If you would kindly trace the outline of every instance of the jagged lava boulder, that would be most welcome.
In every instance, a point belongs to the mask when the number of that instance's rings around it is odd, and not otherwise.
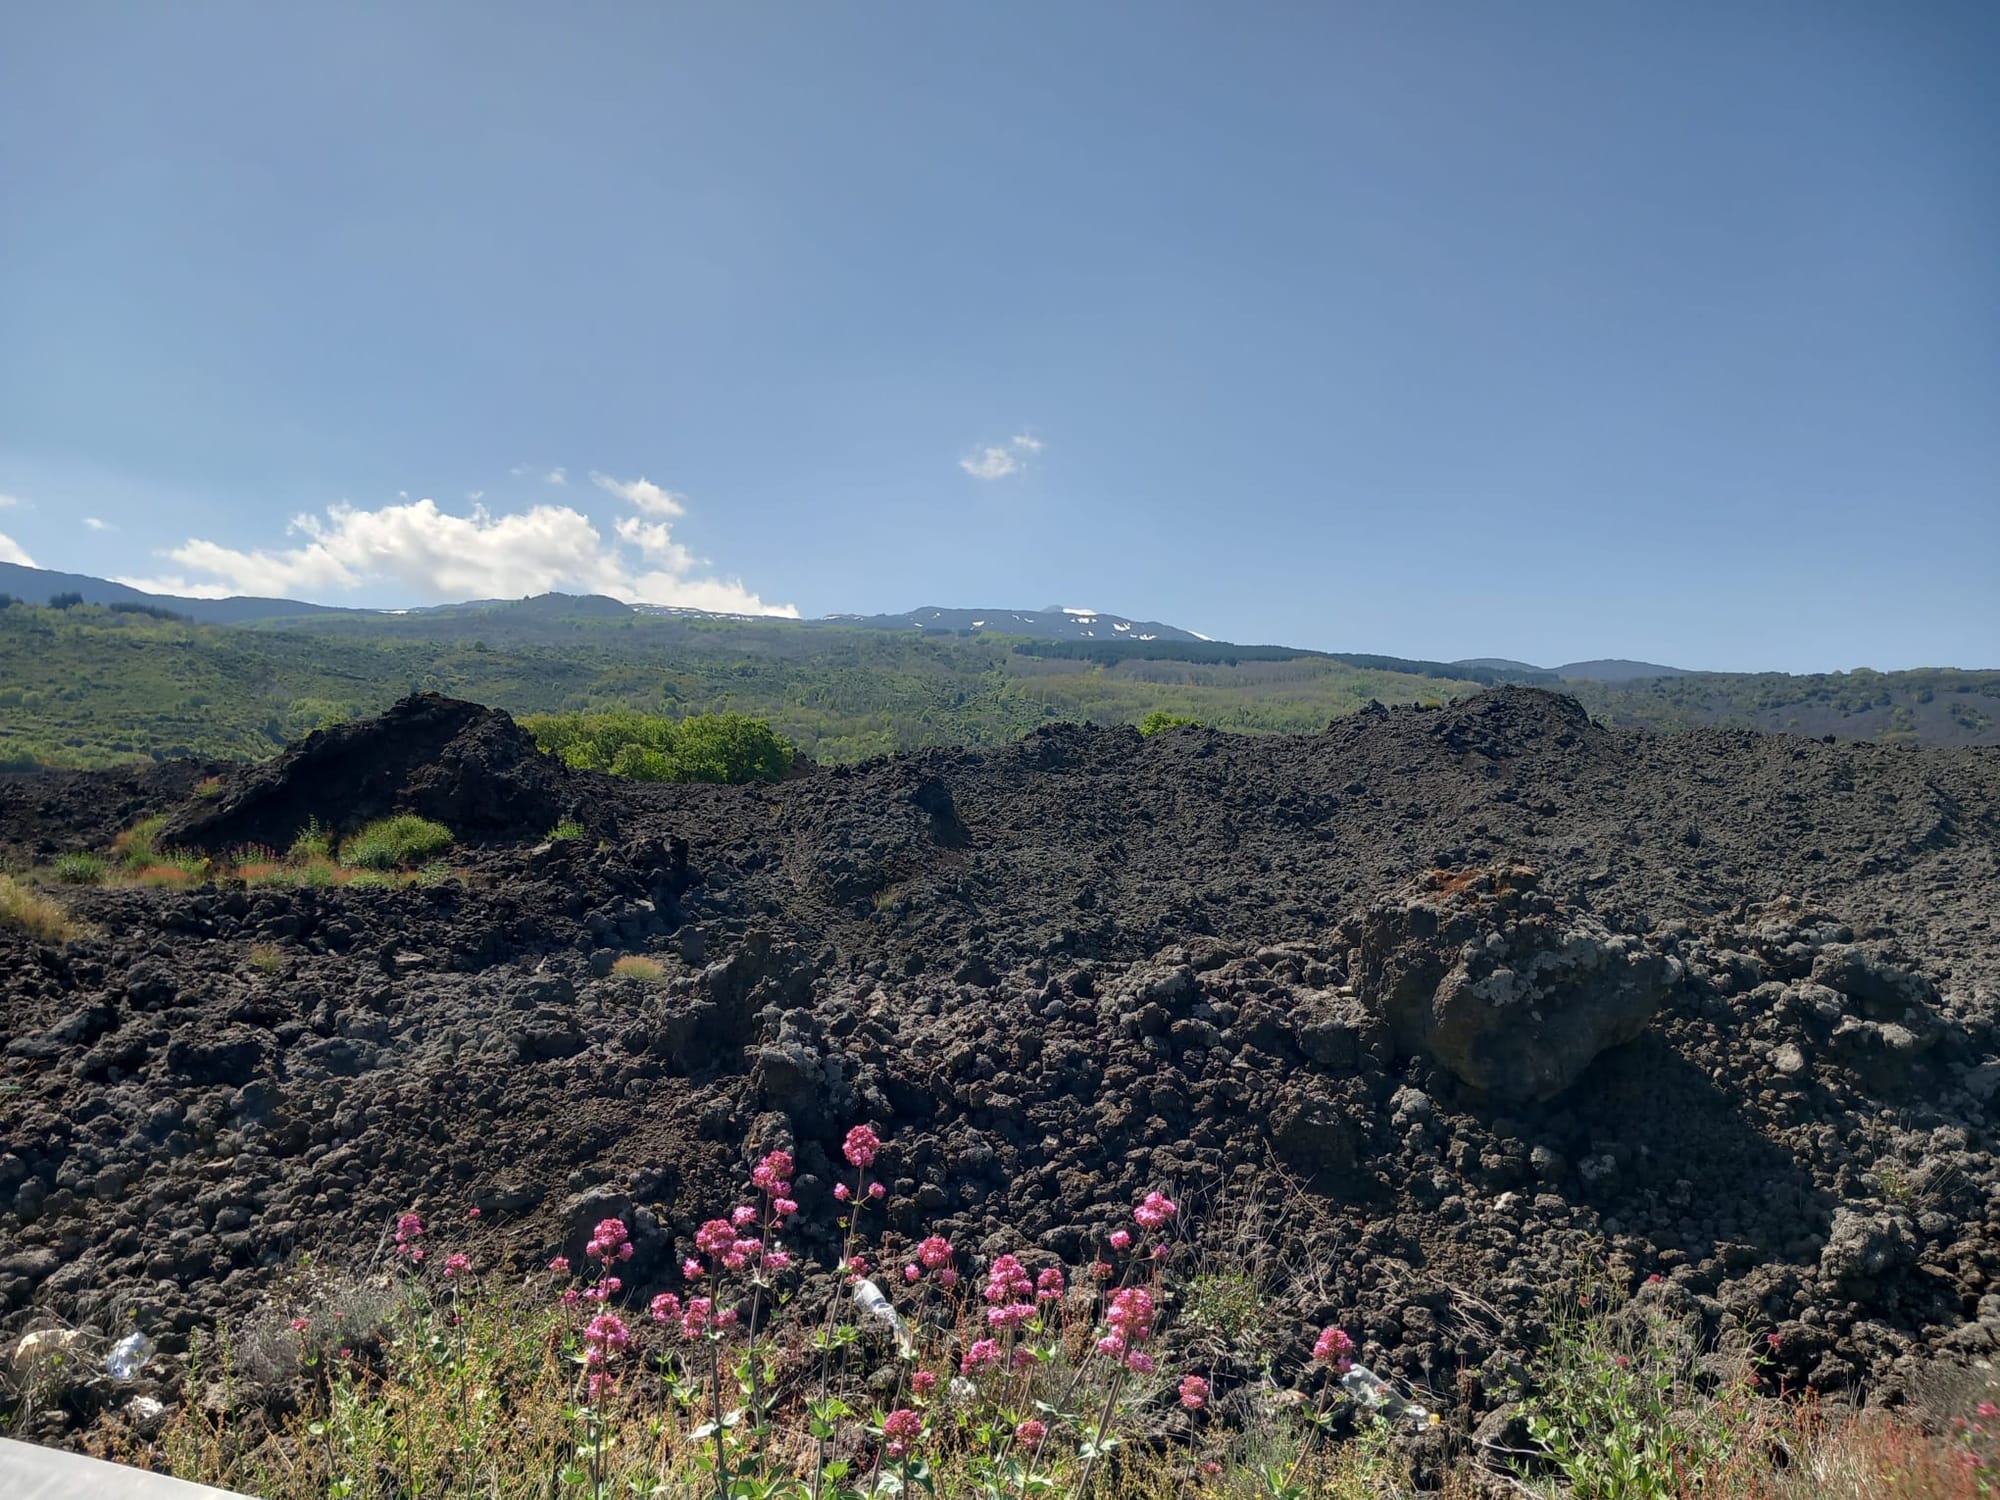
[[[443,823],[463,840],[535,839],[566,815],[599,825],[577,774],[536,747],[532,738],[503,711],[433,693],[418,693],[397,702],[381,716],[316,731],[275,759],[239,771],[214,798],[185,806],[160,832],[161,846],[220,852],[252,845],[284,849],[313,818],[328,829],[345,832],[392,813],[411,812]]]
[[[1358,997],[1384,1015],[1402,1053],[1427,1054],[1463,1081],[1502,1101],[1544,1101],[1567,1088],[1604,1049],[1636,1039],[1683,976],[1678,959],[1650,951],[1633,935],[1613,933],[1593,917],[1539,890],[1537,871],[1517,864],[1450,872],[1432,871],[1352,921],[1349,972]]]

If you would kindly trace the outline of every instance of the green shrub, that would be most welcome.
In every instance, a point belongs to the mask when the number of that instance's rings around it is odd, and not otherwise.
[[[1154,709],[1146,714],[1139,722],[1137,727],[1142,736],[1150,736],[1163,730],[1179,727],[1202,727],[1197,719],[1162,709]]]
[[[649,957],[637,955],[630,955],[618,958],[612,966],[611,973],[616,977],[634,979],[649,982],[657,982],[664,977],[664,968],[658,961]]]
[[[452,833],[443,825],[413,814],[398,814],[371,823],[342,841],[340,848],[341,862],[350,867],[378,871],[386,871],[419,865],[439,856],[452,845]]]
[[[578,769],[602,771],[640,781],[740,783],[781,780],[789,773],[795,753],[793,746],[774,732],[766,721],[735,713],[698,714],[678,720],[631,710],[531,715],[520,721],[542,749]]]
[[[101,857],[90,853],[74,852],[58,856],[51,865],[51,873],[58,883],[73,885],[94,885],[101,882],[106,872],[106,863]]]
[[[140,868],[159,862],[155,839],[167,820],[166,814],[158,814],[139,821],[116,837],[113,846],[115,852],[124,863],[134,868]]]
[[[289,851],[289,858],[298,861],[332,857],[334,841],[331,832],[321,826],[315,815],[309,819],[305,828],[294,838]]]
[[[587,832],[583,824],[573,819],[563,819],[553,826],[545,836],[545,841],[550,842],[577,840],[584,838]]]

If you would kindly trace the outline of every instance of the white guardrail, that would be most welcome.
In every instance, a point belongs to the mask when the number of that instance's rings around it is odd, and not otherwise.
[[[8,1500],[248,1500],[242,1495],[60,1450],[28,1444],[9,1439],[0,1439],[0,1496]]]

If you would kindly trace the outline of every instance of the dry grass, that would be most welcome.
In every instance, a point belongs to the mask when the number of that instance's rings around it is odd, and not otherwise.
[[[89,928],[75,919],[60,901],[10,875],[0,874],[0,924],[45,943],[59,944],[87,934]]]
[[[665,971],[660,962],[652,958],[638,955],[628,955],[615,960],[610,971],[614,977],[632,979],[655,984],[663,979]]]

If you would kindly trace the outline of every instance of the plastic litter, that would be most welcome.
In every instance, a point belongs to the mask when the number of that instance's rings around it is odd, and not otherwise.
[[[854,1283],[851,1296],[858,1309],[865,1315],[886,1326],[894,1335],[900,1356],[906,1359],[914,1357],[915,1349],[914,1341],[907,1323],[875,1284],[870,1279],[862,1278]]]
[[[156,1353],[156,1345],[146,1334],[136,1331],[119,1342],[104,1361],[104,1368],[114,1381],[125,1382],[135,1379],[145,1364]]]
[[[1360,1405],[1379,1412],[1390,1420],[1404,1420],[1416,1425],[1426,1424],[1430,1416],[1428,1408],[1399,1396],[1388,1382],[1364,1365],[1355,1364],[1342,1374],[1340,1382],[1347,1394]]]

